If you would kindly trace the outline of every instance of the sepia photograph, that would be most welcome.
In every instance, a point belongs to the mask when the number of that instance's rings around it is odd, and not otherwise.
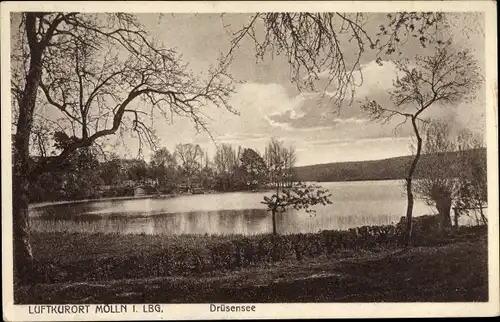
[[[281,317],[278,312],[290,309],[287,317],[358,317],[356,305],[392,303],[380,315],[425,314],[425,307],[389,312],[401,304],[454,304],[473,315],[498,315],[498,152],[495,2],[479,1],[474,12],[466,1],[439,2],[399,2],[357,2],[247,3],[207,2],[203,4],[171,2],[89,3],[2,4],[2,239],[4,312],[9,308],[8,320],[172,319]],[[441,315],[454,315],[451,305]],[[339,304],[328,309],[318,304]]]

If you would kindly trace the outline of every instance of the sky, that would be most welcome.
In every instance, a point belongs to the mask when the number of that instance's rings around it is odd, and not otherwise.
[[[198,143],[212,157],[217,144],[225,143],[255,149],[261,152],[272,136],[296,147],[298,166],[322,163],[380,159],[411,154],[412,132],[409,123],[394,129],[402,120],[397,118],[385,124],[370,121],[361,109],[359,101],[369,98],[388,104],[388,93],[392,88],[392,83],[397,71],[391,59],[401,58],[396,55],[384,57],[382,66],[376,63],[374,54],[366,51],[360,62],[364,83],[355,91],[355,101],[351,104],[343,103],[340,109],[329,97],[328,92],[307,90],[300,92],[290,80],[289,66],[282,56],[266,56],[264,60],[256,61],[253,43],[246,38],[236,50],[230,69],[232,76],[239,81],[229,102],[238,114],[207,105],[204,114],[211,119],[207,125],[211,135],[203,132],[198,133],[189,119],[174,116],[171,122],[156,121],[155,130],[161,145],[172,151],[177,143]],[[138,18],[150,36],[181,53],[184,61],[194,73],[202,72],[217,61],[218,56],[230,49],[231,30],[235,30],[250,18],[244,14],[227,14],[222,17],[218,14],[139,14]],[[485,100],[483,87],[473,101],[460,103],[455,106],[435,106],[424,116],[447,120],[456,132],[465,127],[475,131],[484,131]],[[458,19],[450,31],[453,35],[453,45],[458,49],[470,49],[480,65],[484,66],[484,36],[481,32],[481,21],[474,21],[479,27],[464,33],[465,21]],[[411,41],[404,47],[402,56],[412,60],[415,55],[424,55],[432,52]],[[135,140],[126,140],[127,147],[116,147],[116,152],[122,155],[133,156],[139,145]],[[365,28],[372,31],[385,19],[385,15],[371,15]],[[349,49],[352,44],[344,42],[346,60],[352,59]],[[324,84],[328,76],[328,70],[320,74],[319,85]],[[143,154],[147,157],[151,152],[146,149]]]

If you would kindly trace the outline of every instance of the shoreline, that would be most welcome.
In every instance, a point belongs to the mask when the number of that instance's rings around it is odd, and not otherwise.
[[[137,196],[106,197],[93,199],[68,200],[54,201],[47,201],[32,203],[29,204],[29,208],[36,208],[48,206],[54,206],[66,204],[72,204],[88,202],[94,202],[122,200],[146,199],[151,198],[172,198],[180,196],[184,196],[197,195],[195,194],[185,194],[181,193],[177,194],[173,193],[174,194],[163,194],[159,195],[153,194]],[[388,181],[398,181],[402,179],[368,179],[366,180],[353,180],[331,181],[307,181],[316,184],[331,183],[350,183],[365,182]],[[256,193],[251,191],[245,190],[240,190],[236,191],[223,191],[207,192],[203,194],[224,194],[240,192],[241,193]],[[261,192],[271,191],[275,188],[270,188],[268,189],[263,189],[256,192]]]
[[[209,195],[214,194],[219,194],[242,193],[257,193],[252,191],[243,190],[239,191],[233,191],[211,192],[207,192],[203,194],[191,194],[187,193],[169,194],[160,194],[162,195],[153,194],[137,196],[108,197],[99,198],[93,199],[69,200],[55,201],[48,201],[29,204],[30,209],[33,208],[38,208],[48,206],[54,206],[66,204],[72,204],[88,202],[99,202],[121,200],[149,199],[168,199],[183,196]],[[262,192],[271,191],[270,190],[262,190],[256,192]]]
[[[132,196],[112,197],[108,197],[92,199],[71,200],[57,201],[49,201],[29,204],[29,208],[36,208],[48,206],[54,206],[66,204],[74,204],[88,202],[99,202],[121,200],[133,200],[137,199],[160,198],[173,198],[182,194],[163,194],[161,195],[150,195]]]

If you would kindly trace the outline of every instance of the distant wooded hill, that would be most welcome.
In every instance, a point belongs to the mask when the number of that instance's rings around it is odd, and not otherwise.
[[[320,182],[335,181],[348,181],[381,180],[404,179],[409,165],[413,156],[404,156],[378,160],[345,162],[321,164],[298,167],[294,169],[296,180],[301,181],[316,181]],[[416,170],[415,178],[419,178],[420,169],[431,166],[438,161],[438,154],[422,155]],[[451,164],[458,157],[458,152],[445,152],[445,159]],[[480,153],[481,159],[486,160],[486,148],[481,148]],[[470,153],[473,151],[468,151],[464,153]]]

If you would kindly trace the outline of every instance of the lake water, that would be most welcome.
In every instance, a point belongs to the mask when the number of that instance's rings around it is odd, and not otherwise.
[[[31,229],[36,231],[103,232],[162,234],[253,234],[272,232],[272,217],[261,202],[265,195],[269,196],[273,192],[235,192],[217,194],[187,195],[162,199],[151,198],[141,199],[105,201],[95,201],[47,205],[32,205],[30,209],[31,221]],[[304,211],[291,210],[277,216],[277,229],[280,234],[302,232],[316,232],[327,229],[345,229],[365,225],[378,225],[398,222],[406,210],[406,198],[403,193],[401,181],[337,182],[319,183],[330,191],[333,204],[315,207],[317,214],[309,214]],[[432,214],[434,210],[418,200],[414,207],[414,215]]]

